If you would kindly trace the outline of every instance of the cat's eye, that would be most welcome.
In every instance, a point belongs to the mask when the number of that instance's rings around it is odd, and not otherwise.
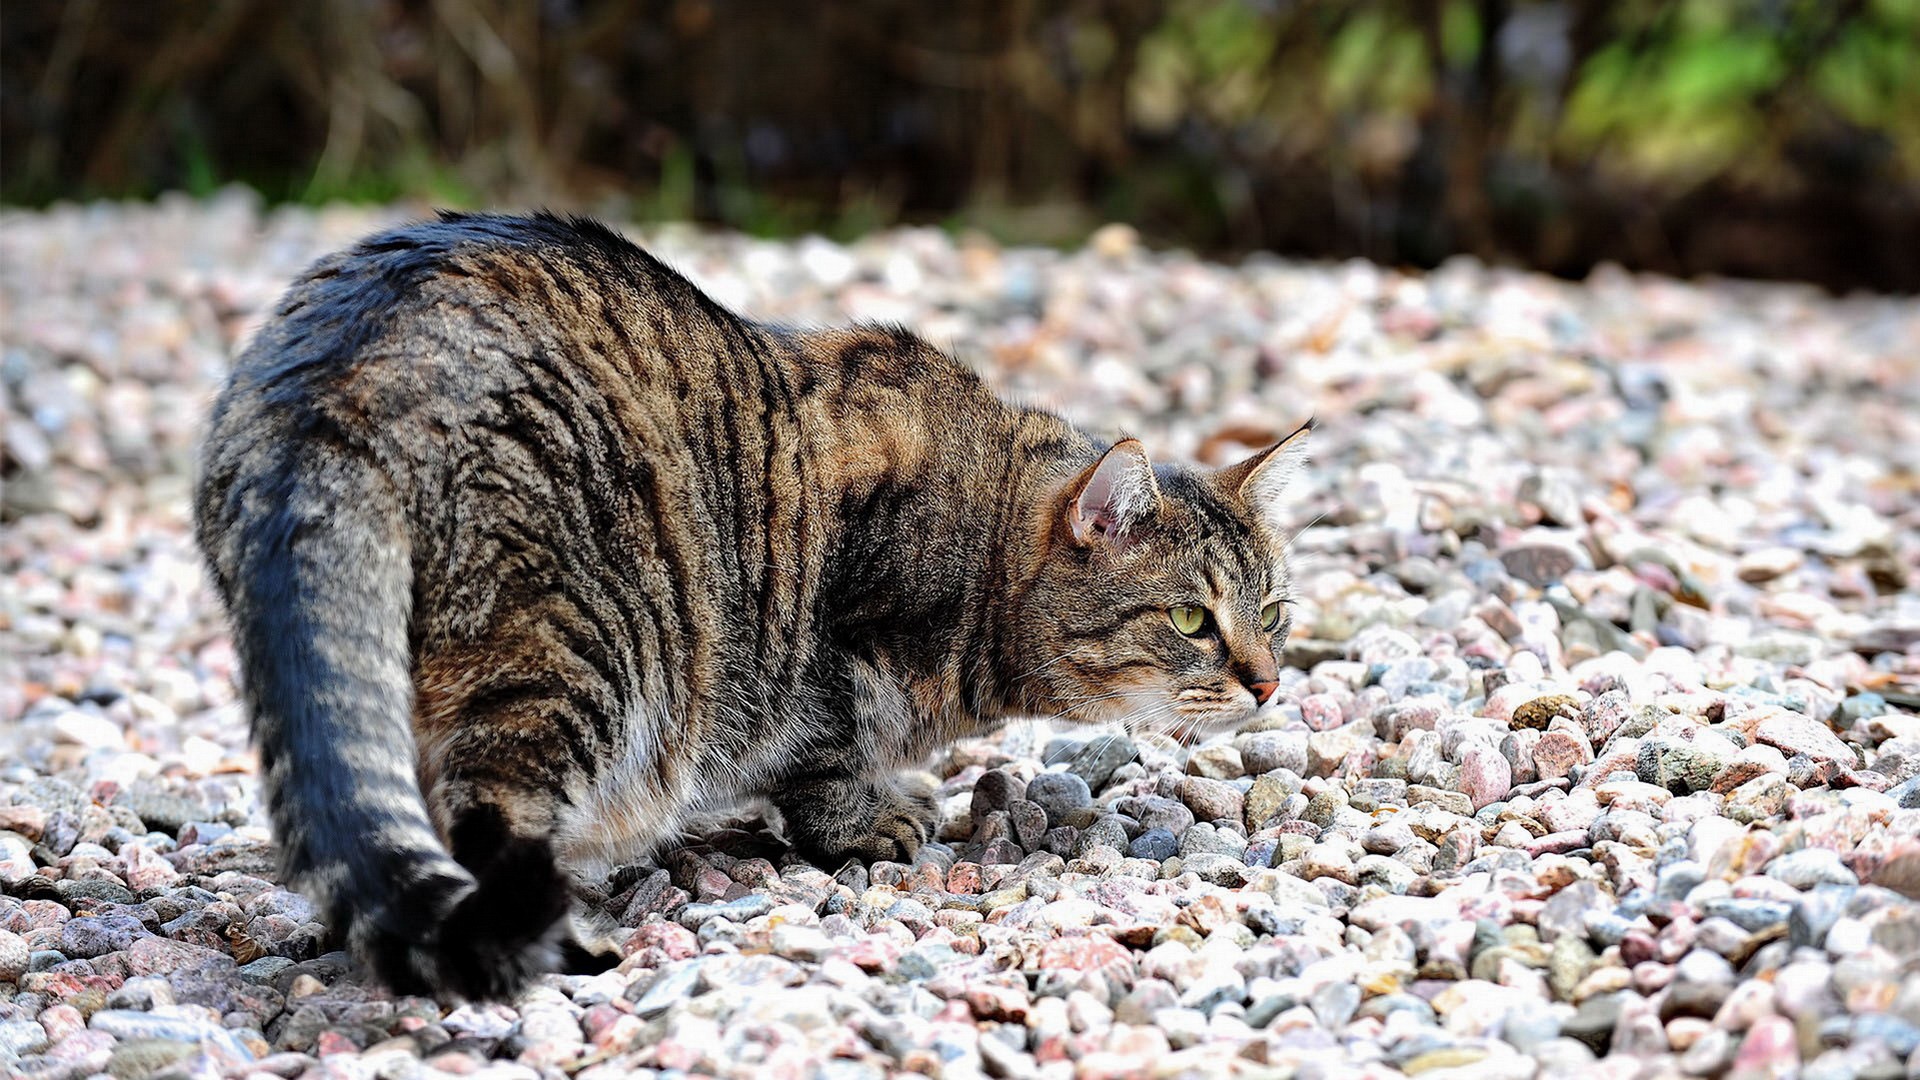
[[[1284,601],[1277,600],[1268,603],[1263,608],[1261,614],[1261,623],[1263,630],[1270,632],[1275,631],[1281,623],[1285,605]]]
[[[1178,606],[1169,609],[1169,617],[1173,627],[1185,636],[1197,636],[1207,624],[1207,612],[1205,608],[1197,606]]]

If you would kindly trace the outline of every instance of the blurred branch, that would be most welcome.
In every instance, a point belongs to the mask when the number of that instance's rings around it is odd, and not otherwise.
[[[563,203],[618,194],[641,213],[691,215],[759,231],[869,227],[894,219],[1016,221],[1014,234],[1065,240],[1107,214],[1132,220],[1151,237],[1217,250],[1262,247],[1428,264],[1459,251],[1579,272],[1605,258],[1679,272],[1775,273],[1920,288],[1920,243],[1901,243],[1920,229],[1920,129],[1909,78],[1920,66],[1920,18],[1911,4],[1861,0],[1689,0],[1618,5],[1600,0],[962,0],[942,7],[894,0],[796,10],[787,0],[337,0],[282,5],[200,0],[105,6],[96,0],[11,0],[0,46],[0,183],[15,202],[248,181],[282,199],[387,198]]]
[[[96,150],[83,173],[88,184],[110,190],[126,186],[132,179],[128,150],[137,131],[153,122],[155,113],[169,103],[171,87],[194,81],[194,77],[226,58],[251,9],[246,0],[223,0],[202,23],[178,25],[143,55],[133,90],[121,99],[116,114],[98,138]]]

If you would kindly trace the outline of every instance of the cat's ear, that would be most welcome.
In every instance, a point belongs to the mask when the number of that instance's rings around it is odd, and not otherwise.
[[[1277,529],[1281,523],[1284,492],[1305,464],[1308,436],[1315,423],[1310,419],[1285,438],[1238,463],[1219,470],[1215,478],[1221,488],[1237,497],[1255,515]]]
[[[1100,542],[1116,544],[1124,540],[1129,531],[1157,511],[1160,495],[1148,456],[1139,440],[1127,439],[1113,445],[1069,485],[1065,520],[1072,538],[1082,545]]]

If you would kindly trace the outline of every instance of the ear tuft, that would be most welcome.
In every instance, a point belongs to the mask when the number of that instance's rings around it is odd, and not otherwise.
[[[1113,445],[1069,485],[1070,496],[1066,508],[1066,524],[1075,542],[1085,545],[1101,542],[1113,544],[1123,540],[1129,531],[1157,510],[1160,496],[1148,456],[1138,440],[1127,439]]]
[[[1216,482],[1226,491],[1238,497],[1251,512],[1277,530],[1281,526],[1283,494],[1306,463],[1308,435],[1315,423],[1310,419],[1288,436],[1234,465],[1223,468],[1216,473]]]

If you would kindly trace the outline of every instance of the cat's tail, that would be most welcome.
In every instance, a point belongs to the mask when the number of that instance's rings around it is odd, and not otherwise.
[[[433,825],[416,774],[410,641],[413,576],[405,515],[398,496],[374,464],[343,446],[264,446],[259,430],[223,439],[216,428],[197,496],[199,539],[230,610],[267,798],[285,873],[318,901],[354,953],[394,990],[495,1000],[513,994],[533,975],[557,967],[570,893],[545,842],[505,843],[473,872],[452,857]]]

